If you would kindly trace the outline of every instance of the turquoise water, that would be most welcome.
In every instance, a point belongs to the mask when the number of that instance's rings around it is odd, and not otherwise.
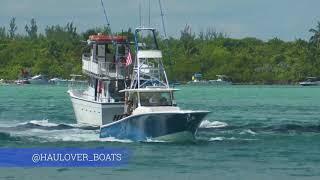
[[[239,86],[217,87],[193,87],[181,86],[176,95],[178,104],[185,109],[208,110],[212,112],[203,123],[198,133],[196,142],[182,143],[162,143],[152,142],[144,143],[122,142],[112,138],[104,140],[98,139],[98,129],[91,127],[77,127],[70,100],[66,92],[67,87],[49,86],[0,86],[0,147],[125,147],[131,149],[133,154],[128,165],[116,168],[0,168],[0,179],[126,179],[210,179],[283,179],[320,179],[320,98],[319,87],[281,86]]]

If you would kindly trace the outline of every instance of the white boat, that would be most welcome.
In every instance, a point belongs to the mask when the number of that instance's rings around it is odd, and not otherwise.
[[[9,85],[4,79],[0,79],[0,85]]]
[[[176,141],[185,140],[193,140],[200,124],[203,119],[209,112],[207,111],[200,111],[182,110],[175,104],[174,93],[177,89],[170,88],[164,67],[162,63],[162,52],[159,50],[157,42],[155,38],[155,29],[149,28],[137,28],[135,32],[136,56],[130,88],[121,90],[125,95],[125,102],[124,113],[118,114],[112,123],[106,124],[100,127],[100,138],[113,137],[120,139],[127,139],[135,141],[160,140]],[[142,31],[150,32],[149,37],[154,37],[154,40],[149,49],[139,47],[141,34]]]
[[[111,123],[115,115],[123,113],[124,103],[124,94],[120,94],[118,91],[125,88],[126,79],[129,75],[129,69],[128,71],[129,64],[126,63],[126,57],[130,54],[129,47],[129,43],[126,37],[122,36],[109,36],[100,34],[96,35],[91,35],[87,43],[89,52],[82,54],[82,67],[83,73],[89,77],[88,84],[84,87],[82,82],[73,80],[68,92],[70,96],[75,114],[77,123],[95,126],[102,126],[100,125]],[[76,86],[80,82],[80,86]]]
[[[305,86],[316,86],[320,85],[320,79],[316,77],[306,77],[308,78],[304,81],[299,83],[300,85]]]
[[[51,84],[65,86],[63,85],[68,85],[70,81],[65,79],[57,78],[53,78],[49,80],[50,85]]]
[[[40,74],[35,76],[34,76],[29,79],[28,80],[30,84],[47,84],[49,83],[47,78],[46,77],[46,76]]]
[[[232,83],[232,82],[228,76],[224,75],[215,75],[218,77],[217,80],[209,80],[209,84],[214,85],[231,85]]]
[[[25,78],[23,79],[15,80],[14,83],[18,85],[30,84],[29,80]]]
[[[224,75],[217,75],[216,74],[217,78],[216,80],[202,80],[202,74],[198,73],[195,73],[192,77],[192,81],[190,81],[186,84],[191,85],[232,85],[232,81],[231,80],[228,76]]]

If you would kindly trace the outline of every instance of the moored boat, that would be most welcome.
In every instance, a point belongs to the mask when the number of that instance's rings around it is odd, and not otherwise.
[[[209,84],[214,85],[232,85],[232,81],[231,80],[228,76],[224,75],[217,75],[216,74],[217,78],[216,80],[209,80]]]
[[[230,79],[228,76],[224,75],[217,75],[216,74],[217,78],[216,80],[203,80],[202,78],[202,74],[198,73],[195,73],[192,77],[192,81],[190,81],[186,84],[191,85],[232,85],[231,77]]]
[[[300,82],[299,84],[303,86],[316,86],[320,85],[320,78],[314,77],[307,77],[305,81]]]
[[[53,78],[49,80],[49,82],[50,84],[63,86],[68,85],[70,81],[66,79],[57,78]]]
[[[35,76],[34,76],[29,79],[28,80],[30,84],[38,84],[36,85],[44,84],[48,84],[49,82],[46,76],[40,74]]]

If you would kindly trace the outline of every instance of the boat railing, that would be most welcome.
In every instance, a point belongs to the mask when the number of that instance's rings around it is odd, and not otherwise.
[[[92,60],[91,59],[91,56],[90,58],[91,54],[89,53],[85,53],[82,55],[82,59],[88,61]]]
[[[89,57],[82,56],[82,66],[83,72],[87,74],[92,75],[92,74],[101,77],[105,77],[122,79],[124,77],[125,69],[125,65],[120,63],[111,62],[99,61],[91,61]]]
[[[89,92],[88,94],[87,88],[82,88],[84,89],[73,89],[72,91],[75,96],[84,98],[85,99],[93,100],[98,102],[107,103],[111,103],[124,102],[124,97],[106,97],[101,94],[98,94],[96,97],[92,95],[91,96]]]

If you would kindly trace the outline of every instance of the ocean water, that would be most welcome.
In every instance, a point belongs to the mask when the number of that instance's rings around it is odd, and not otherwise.
[[[0,147],[124,147],[129,149],[133,152],[128,165],[115,168],[110,167],[98,168],[0,168],[0,179],[40,179],[128,179],[132,180],[149,179],[216,179],[220,180],[237,179],[279,179],[283,180],[302,179],[320,179],[320,87],[280,86],[228,86],[220,87],[206,86],[198,87],[178,86],[182,90],[176,93],[177,103],[184,109],[205,110],[211,111],[202,124],[195,142],[178,143],[160,142],[143,142],[138,143],[110,138],[103,140],[99,139],[98,129],[91,127],[77,126],[70,101],[66,92],[68,87],[50,86],[34,86],[30,85],[20,86],[0,86]]]

